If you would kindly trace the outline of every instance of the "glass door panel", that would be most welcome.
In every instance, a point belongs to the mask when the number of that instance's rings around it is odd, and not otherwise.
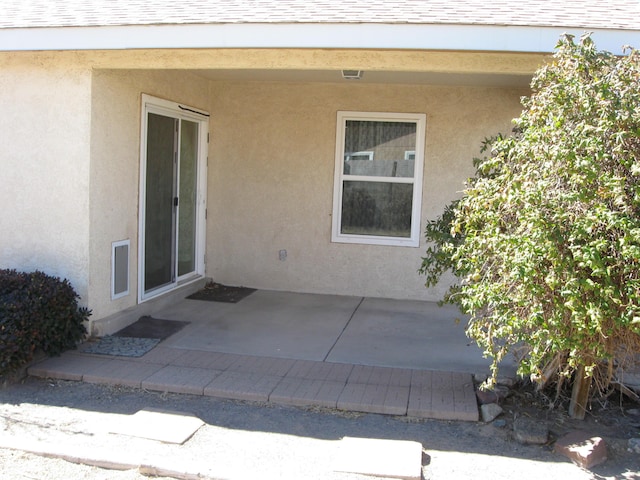
[[[144,292],[148,292],[173,282],[175,275],[174,267],[175,223],[174,207],[175,181],[174,165],[176,137],[176,119],[148,112],[147,123],[145,214],[144,249]]]
[[[196,215],[197,185],[198,123],[186,120],[181,120],[180,141],[179,181],[178,232],[178,277],[194,272],[196,268]]]

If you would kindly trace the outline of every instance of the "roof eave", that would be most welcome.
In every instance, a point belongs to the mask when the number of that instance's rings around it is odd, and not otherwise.
[[[551,53],[564,32],[579,36],[589,31],[600,49],[621,53],[624,45],[640,46],[640,30],[594,29],[489,25],[425,24],[370,24],[236,23],[218,24],[137,25],[125,26],[25,28],[0,29],[0,51],[85,50],[228,48],[306,48],[329,49],[381,49],[515,52],[516,53]]]

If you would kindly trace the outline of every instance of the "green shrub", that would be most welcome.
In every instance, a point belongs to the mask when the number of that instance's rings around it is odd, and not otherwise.
[[[640,52],[633,50],[621,57],[598,51],[588,35],[575,44],[571,36],[564,36],[552,61],[540,69],[533,79],[531,96],[523,100],[524,111],[516,121],[514,136],[489,140],[487,157],[476,161],[477,175],[470,180],[462,198],[450,206],[444,216],[428,225],[426,236],[431,243],[421,269],[433,285],[444,271],[451,269],[460,281],[449,290],[446,300],[458,305],[470,318],[467,332],[493,360],[494,375],[500,360],[515,347],[524,352],[519,371],[544,385],[550,378],[574,378],[592,383],[594,392],[607,393],[616,365],[640,352],[640,84]]]
[[[75,348],[77,344],[87,333],[84,324],[90,314],[90,310],[78,307],[77,301],[79,297],[68,281],[47,275],[42,272],[25,273],[14,270],[0,270],[0,376],[16,370],[31,360],[35,351],[40,350],[49,355],[57,355],[68,349]]]

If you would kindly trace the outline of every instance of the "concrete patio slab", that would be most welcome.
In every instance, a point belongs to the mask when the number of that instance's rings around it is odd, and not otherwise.
[[[205,368],[203,369],[225,370],[234,362],[236,361],[239,356],[231,354],[226,354],[219,352],[214,352],[197,350],[173,349],[172,350],[180,351],[182,354],[170,363],[179,366]]]
[[[327,358],[328,361],[393,367],[418,368],[447,371],[462,371],[467,372],[488,371],[489,361],[483,358],[481,350],[476,345],[471,345],[464,332],[464,327],[455,321],[461,316],[458,310],[450,306],[439,307],[436,303],[430,302],[365,298]]]
[[[192,321],[191,325],[165,343],[169,346],[180,348],[297,359],[323,360],[344,328],[360,301],[358,297],[322,295],[267,291],[258,291],[221,313],[216,313],[213,317],[197,324],[192,319],[183,317],[181,319]],[[187,302],[215,303],[195,300],[184,300]],[[164,319],[168,312],[162,312]]]
[[[191,293],[191,289],[173,301],[163,305],[147,314],[157,318],[172,320],[178,320],[198,322],[214,319],[230,310],[234,309],[236,305],[231,303],[194,300],[189,300],[185,298]],[[179,336],[181,332],[175,335]]]
[[[153,363],[165,365],[168,365],[173,362],[186,353],[186,352],[181,350],[168,348],[161,345],[158,345],[148,353],[141,357],[135,357],[130,360],[133,360],[148,363]]]
[[[119,357],[71,353],[33,365],[28,371],[30,375],[145,388],[153,390],[211,396],[223,398],[300,405],[320,406],[366,412],[455,420],[477,420],[479,416],[472,373],[488,374],[488,364],[477,348],[469,346],[462,327],[455,324],[456,311],[427,302],[388,300],[278,292],[258,291],[236,304],[220,305],[214,302],[191,300],[178,301],[161,311],[154,312],[154,317],[192,322],[140,358]]]

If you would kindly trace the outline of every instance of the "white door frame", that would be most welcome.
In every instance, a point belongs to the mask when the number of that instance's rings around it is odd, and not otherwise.
[[[207,170],[209,118],[209,114],[203,110],[148,95],[142,93],[141,122],[139,204],[138,247],[138,302],[140,303],[172,290],[179,286],[201,279],[205,274],[206,216]],[[144,288],[145,264],[145,233],[147,150],[147,122],[149,113],[154,113],[182,120],[187,120],[198,123],[198,145],[195,229],[195,270],[181,277],[177,277],[177,251],[175,269],[176,275],[171,283],[146,292]]]

